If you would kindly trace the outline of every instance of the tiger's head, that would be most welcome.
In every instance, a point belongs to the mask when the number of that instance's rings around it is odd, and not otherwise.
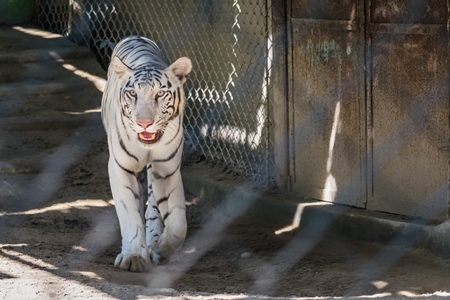
[[[138,139],[144,146],[155,144],[161,139],[168,127],[169,122],[178,116],[183,114],[185,97],[184,94],[183,85],[192,68],[192,64],[189,58],[185,57],[181,57],[171,65],[165,69],[154,65],[145,66],[134,70],[130,68],[115,55],[112,60],[112,66],[118,78],[120,90],[120,101],[122,113],[128,120],[130,128],[135,132]],[[175,135],[177,132],[169,133]]]

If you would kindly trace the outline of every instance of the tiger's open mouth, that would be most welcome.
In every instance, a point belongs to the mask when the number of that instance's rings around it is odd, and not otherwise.
[[[151,144],[155,143],[159,140],[160,136],[159,132],[148,132],[144,131],[144,132],[138,134],[138,137],[141,142],[145,144]]]

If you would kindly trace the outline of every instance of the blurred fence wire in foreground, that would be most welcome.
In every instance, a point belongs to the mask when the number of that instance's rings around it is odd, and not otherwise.
[[[146,1],[73,1],[41,0],[38,7],[37,24],[42,28],[63,34],[79,44],[91,47],[102,67],[107,67],[112,49],[117,41],[129,34],[141,34],[155,40],[171,60],[183,55],[190,56],[196,64],[193,75],[187,88],[187,154],[199,159],[226,163],[257,180],[271,180],[273,163],[271,152],[273,145],[271,126],[271,103],[268,95],[270,88],[269,82],[271,67],[270,2],[265,1]],[[313,219],[293,236],[292,240],[279,250],[273,258],[263,262],[254,275],[254,281],[248,292],[269,294],[280,279],[315,247],[341,214],[327,218]],[[160,272],[158,281],[148,281],[148,285],[171,286],[205,254],[219,243],[227,227],[236,219],[245,214],[255,203],[255,197],[242,202],[241,193],[231,193],[216,210],[221,215],[229,206],[238,207],[222,224],[215,221],[215,214],[194,234],[186,242],[186,247],[202,245],[189,261],[184,261],[174,273],[169,270]],[[405,243],[404,236],[393,236],[389,246],[403,246],[402,250],[393,252],[387,247],[358,271],[361,283],[377,279],[410,250],[414,248],[421,237],[417,235]],[[108,227],[110,214],[97,219],[91,230],[80,243],[81,245],[98,244],[97,252],[87,253],[87,263],[110,245],[111,235],[102,236],[98,231]],[[22,206],[14,209],[26,210],[28,205],[36,206],[46,204],[53,191],[41,196],[28,189],[26,193],[33,194],[37,200],[33,203],[15,203]],[[53,176],[60,177],[78,157],[74,157],[57,169]],[[45,178],[46,171],[35,179],[38,185],[50,185],[56,178]],[[67,153],[64,144],[53,155],[57,158]],[[66,261],[76,260],[78,253],[67,251]],[[349,296],[361,293],[356,285],[348,291]],[[102,137],[87,135],[89,144]],[[49,159],[47,169],[55,168],[56,164]],[[294,220],[296,227],[300,225],[300,220]],[[73,143],[73,139],[67,139],[67,145]],[[283,263],[283,270],[276,268]],[[88,146],[79,151],[84,153]],[[342,215],[349,208],[343,208]],[[314,128],[304,128],[310,132]]]

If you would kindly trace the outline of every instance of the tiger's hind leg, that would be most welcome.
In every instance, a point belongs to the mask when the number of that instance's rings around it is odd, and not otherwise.
[[[151,163],[147,167],[147,174],[148,200],[148,205],[145,214],[145,222],[146,238],[146,242],[149,253],[152,253],[158,240],[162,233],[164,227],[158,206],[155,197],[151,180]]]

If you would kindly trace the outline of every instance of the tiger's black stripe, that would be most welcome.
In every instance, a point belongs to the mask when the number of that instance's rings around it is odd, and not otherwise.
[[[120,164],[116,157],[115,153],[113,149],[110,149],[110,154],[113,156],[114,160],[119,167],[124,171],[129,174],[134,175],[135,175],[135,173],[127,169]],[[108,134],[108,139],[111,140],[111,138]]]
[[[163,176],[155,172],[152,173],[152,174],[154,178],[160,180],[158,179],[162,179],[164,180],[172,176],[177,172],[180,167],[180,165],[178,165],[176,169],[171,173],[165,176]]]
[[[129,192],[130,190],[136,200],[140,200],[140,196],[133,191],[131,187],[127,186],[124,187],[129,190]]]
[[[120,114],[120,120],[123,127],[128,141],[130,141],[130,138],[128,133],[126,129],[123,117],[124,117],[124,114]],[[117,124],[117,119],[115,123]]]
[[[161,203],[168,201],[168,200],[170,196],[171,195],[167,195],[169,196],[163,197],[157,201],[157,203],[158,207]]]
[[[136,231],[135,236],[131,239],[130,243],[138,237],[139,228],[137,228]]]
[[[135,173],[127,169],[120,165],[117,159],[113,153],[114,159],[115,161],[118,166],[123,170],[129,174],[134,175],[135,175]]]
[[[122,200],[120,201],[126,211],[128,212],[128,209],[126,205],[124,200]]]
[[[166,212],[164,216],[163,217],[163,222],[169,217],[171,213],[170,212]]]
[[[181,102],[180,99],[181,94],[180,87],[178,87],[175,93],[176,93],[176,98],[178,101],[177,105],[176,106],[177,110],[176,108],[175,115],[179,115],[180,111]]]
[[[172,116],[167,120],[170,121],[177,117],[179,115],[180,111],[180,107],[181,101],[179,97],[180,95],[180,91],[178,87],[176,91],[174,91],[172,96],[174,100],[174,103],[166,108],[169,109],[169,108],[173,110]]]
[[[164,145],[168,145],[170,144],[177,138],[179,133],[180,133],[180,129],[182,128],[182,120],[180,117],[179,119],[177,131],[173,138]],[[182,137],[182,141],[184,140]]]
[[[168,88],[170,89],[172,86],[172,84],[168,76],[166,75],[168,74],[164,74],[167,80]]]
[[[116,54],[116,55],[121,58],[122,62],[127,65],[131,69],[137,69],[144,65],[148,66],[149,61],[151,61],[153,66],[160,69],[165,69],[166,65],[162,58],[163,56],[158,46],[152,41],[148,39],[138,36],[133,36],[126,40],[127,44],[123,45],[119,43],[115,48],[119,49]],[[149,59],[145,58],[149,57]]]
[[[120,134],[120,131],[118,127],[117,122],[115,122],[116,130],[116,131],[118,135],[117,137],[119,141],[119,144],[124,152],[129,156],[136,160],[138,163],[139,161],[139,159],[128,150],[123,142],[122,138]]]
[[[168,156],[168,157],[161,159],[155,159],[154,162],[166,162],[174,158],[175,156],[178,152],[180,148],[183,144],[184,139],[181,139],[179,144],[175,151]]]
[[[159,214],[160,212],[159,208],[155,205],[153,205],[152,208],[156,209]]]
[[[160,204],[166,201],[168,201],[168,200],[170,197],[172,193],[175,189],[173,189],[167,196],[163,197],[158,200],[157,201],[156,203],[159,208],[159,206]]]

